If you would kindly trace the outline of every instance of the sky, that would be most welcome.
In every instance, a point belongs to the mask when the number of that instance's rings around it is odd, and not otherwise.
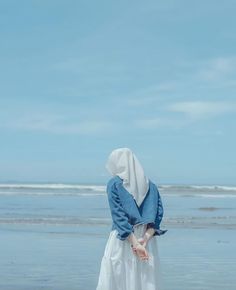
[[[111,150],[121,147],[128,147],[134,152],[144,168],[146,175],[158,184],[201,184],[236,185],[236,34],[235,1],[191,0],[162,1],[66,0],[27,0],[0,0],[0,182],[24,182],[93,183],[104,184],[110,177],[104,166]]]

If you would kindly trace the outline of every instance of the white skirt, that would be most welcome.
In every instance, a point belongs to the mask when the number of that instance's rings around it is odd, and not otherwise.
[[[162,277],[158,249],[158,236],[153,236],[149,241],[146,248],[149,254],[149,259],[144,261],[138,258],[133,252],[130,244],[128,240],[121,240],[116,237],[117,233],[117,229],[111,231],[107,242],[105,248],[104,254],[102,258],[98,283],[96,290],[162,290]],[[134,225],[134,233],[137,238],[142,237],[146,229],[147,224]]]

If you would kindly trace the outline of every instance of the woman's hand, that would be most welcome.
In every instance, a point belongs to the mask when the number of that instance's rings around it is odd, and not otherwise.
[[[147,238],[144,236],[140,238],[139,237],[138,242],[145,247],[147,246],[147,242],[148,242]]]
[[[146,247],[138,242],[134,245],[132,245],[132,249],[134,254],[135,254],[142,260],[148,260],[149,256],[149,255],[146,249],[144,248]]]
[[[154,233],[154,229],[152,228],[148,228],[150,229],[147,229],[144,235],[142,236],[144,237],[139,238],[137,241],[142,245],[145,247],[147,246],[148,242],[152,237]]]
[[[133,232],[128,236],[128,238],[127,239],[131,245],[133,253],[139,257],[140,259],[145,260],[149,258],[149,256],[147,250],[146,251],[145,246],[138,242],[137,238],[136,237]]]

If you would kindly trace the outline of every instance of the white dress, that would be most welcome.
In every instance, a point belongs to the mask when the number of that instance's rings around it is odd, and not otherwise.
[[[108,240],[106,244],[104,254],[102,258],[98,283],[96,290],[162,290],[162,277],[159,257],[158,248],[158,236],[153,236],[149,241],[146,248],[149,254],[149,259],[144,261],[138,258],[133,252],[130,244],[128,240],[121,240],[116,237],[117,233],[116,229],[110,232]],[[146,229],[147,224],[134,225],[134,233],[137,238],[142,237]]]

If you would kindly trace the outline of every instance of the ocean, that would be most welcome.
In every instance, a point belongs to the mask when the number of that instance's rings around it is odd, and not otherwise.
[[[111,219],[105,185],[65,184],[5,184],[1,183],[0,189],[0,290],[35,290],[39,289],[64,290],[95,290],[100,268],[101,260],[111,227]],[[164,217],[161,225],[161,229],[168,229],[167,233],[159,237],[159,250],[162,267],[165,290],[219,290],[223,288],[227,290],[235,290],[236,276],[236,186],[165,185],[158,186],[162,199],[164,210]]]

